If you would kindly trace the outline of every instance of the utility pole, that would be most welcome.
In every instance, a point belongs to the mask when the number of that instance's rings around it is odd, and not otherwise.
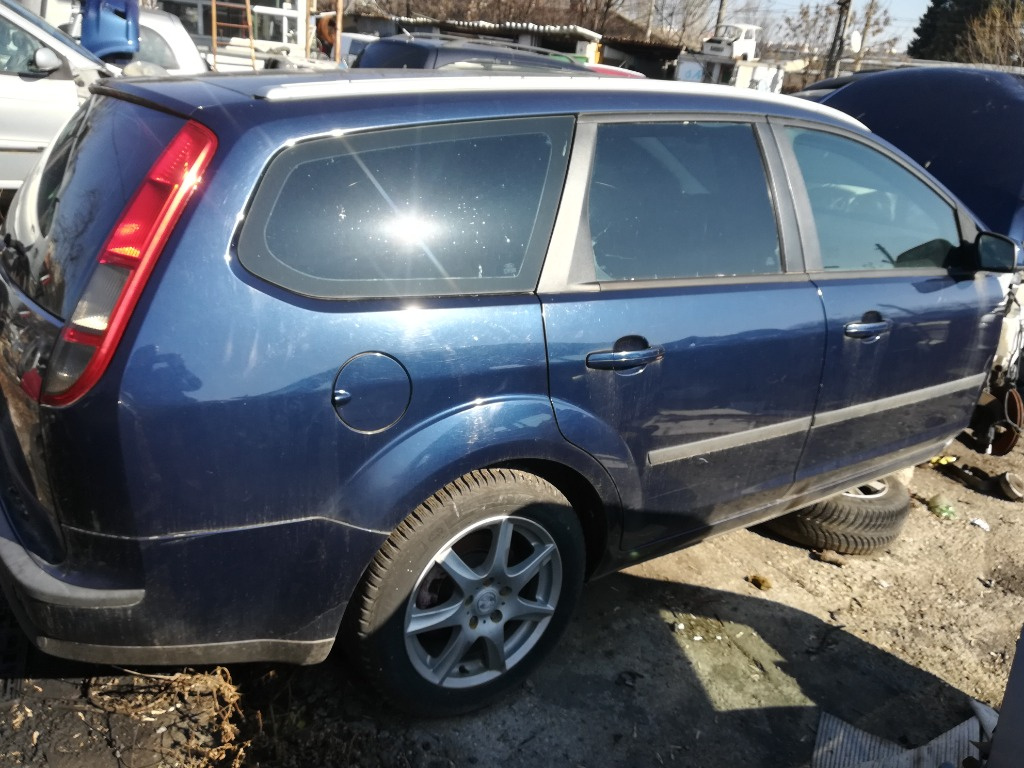
[[[822,75],[826,77],[838,77],[840,61],[842,55],[846,28],[851,10],[851,0],[838,0],[838,15],[835,33]]]
[[[868,44],[868,39],[872,32],[879,9],[878,0],[869,0],[869,1],[863,12],[863,20],[860,45],[855,52],[853,67],[853,72],[859,72],[864,54]]]
[[[726,0],[719,0],[719,2],[715,29],[713,33],[717,35],[719,29],[724,22],[726,6]]]

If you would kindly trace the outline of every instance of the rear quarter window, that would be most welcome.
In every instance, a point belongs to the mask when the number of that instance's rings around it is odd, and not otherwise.
[[[239,256],[242,264],[256,275],[299,294],[324,298],[336,298],[529,292],[535,287],[562,187],[574,121],[571,117],[488,121],[409,128],[312,140],[287,149],[272,161],[261,182],[240,235]]]

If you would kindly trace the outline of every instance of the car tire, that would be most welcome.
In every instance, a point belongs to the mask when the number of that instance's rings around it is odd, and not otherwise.
[[[910,497],[908,487],[892,475],[855,486],[839,494],[771,521],[765,526],[774,532],[794,542],[816,549],[827,549],[843,554],[867,554],[885,547],[897,538],[908,516]]]
[[[475,471],[451,483],[422,504],[397,527],[376,555],[361,585],[354,639],[365,672],[388,699],[398,707],[418,715],[449,716],[480,708],[519,685],[562,635],[581,592],[585,561],[584,541],[577,516],[565,497],[553,485],[531,474],[509,468]]]

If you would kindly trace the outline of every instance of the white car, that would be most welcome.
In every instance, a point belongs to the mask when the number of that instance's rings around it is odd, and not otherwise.
[[[132,61],[139,61],[157,65],[169,74],[176,75],[202,74],[209,71],[209,67],[182,23],[179,17],[164,11],[148,9],[140,9],[139,21],[140,45],[138,53],[132,57]]]
[[[12,196],[48,144],[88,95],[88,84],[98,78],[116,75],[117,71],[84,49],[70,37],[11,0],[0,0],[0,212],[4,211]]]

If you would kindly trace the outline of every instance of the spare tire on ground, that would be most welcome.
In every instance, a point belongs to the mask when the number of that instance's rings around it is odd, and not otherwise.
[[[834,496],[766,523],[766,528],[797,543],[816,549],[826,549],[845,554],[866,554],[885,547],[897,538],[908,515],[910,497],[908,487],[891,475],[880,479],[862,483]]]

